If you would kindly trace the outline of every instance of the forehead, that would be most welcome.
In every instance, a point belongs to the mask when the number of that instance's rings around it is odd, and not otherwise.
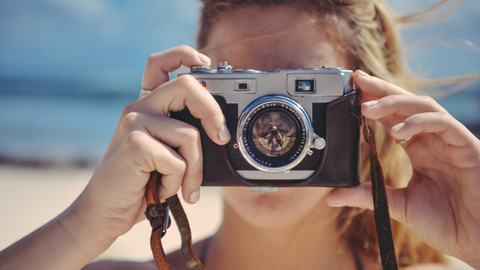
[[[347,60],[347,55],[341,50],[339,45],[328,37],[326,29],[322,25],[315,21],[316,18],[295,5],[285,5],[274,7],[245,7],[225,13],[218,19],[210,33],[206,47],[208,48],[230,44],[226,46],[206,53],[212,60],[212,64],[217,64],[221,61],[227,61],[235,68],[248,68],[271,72],[275,69],[319,68],[323,66],[340,66],[348,69],[350,65]]]

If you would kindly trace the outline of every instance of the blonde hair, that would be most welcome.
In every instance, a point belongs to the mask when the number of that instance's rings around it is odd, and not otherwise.
[[[338,49],[346,51],[355,69],[360,69],[370,74],[400,86],[412,92],[416,92],[417,87],[416,82],[403,60],[400,44],[400,37],[397,30],[399,22],[407,22],[410,17],[406,16],[395,18],[384,0],[207,0],[203,0],[204,5],[200,20],[200,28],[197,40],[197,46],[201,51],[206,52],[221,48],[231,44],[227,44],[212,48],[205,48],[215,20],[226,11],[252,5],[267,7],[289,4],[295,4],[319,19],[311,21],[328,25],[322,29],[330,29],[329,38],[337,39],[339,45]],[[374,219],[372,211],[358,211],[352,208],[345,208],[337,219],[343,235],[358,250],[363,250],[369,256],[375,259],[379,259],[379,254]],[[395,142],[386,132],[381,124],[374,122],[373,126],[375,131],[378,150],[382,160],[386,184],[393,187],[405,187],[411,174],[411,168],[408,157],[402,147]],[[399,266],[403,267],[423,263],[444,263],[445,259],[442,254],[421,241],[402,224],[392,220],[392,228]],[[369,148],[365,143],[361,150],[361,176],[362,182],[370,182]],[[418,19],[414,15],[411,20]],[[261,36],[252,38],[265,38]]]

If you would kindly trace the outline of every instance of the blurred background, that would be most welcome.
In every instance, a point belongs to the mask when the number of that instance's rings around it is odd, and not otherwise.
[[[107,0],[1,0],[0,5],[0,217],[0,250],[58,214],[81,192],[103,154],[113,133],[121,111],[128,104],[138,98],[145,61],[150,54],[183,44],[194,46],[200,3],[194,0],[147,0],[141,1]],[[456,12],[433,22],[403,28],[401,32],[407,49],[406,54],[415,73],[422,78],[441,78],[459,75],[480,74],[480,2],[467,0]],[[438,102],[475,134],[480,137],[480,83],[471,83],[463,90],[448,96],[438,95]],[[132,233],[119,240],[103,257],[142,260],[150,258],[148,243],[149,227],[143,221]],[[193,219],[200,222],[194,239],[200,239],[214,232],[220,221],[221,206],[217,188],[202,189],[202,205],[195,206]],[[436,1],[390,1],[393,10],[400,14],[415,11]],[[16,213],[18,208],[27,204],[34,209],[37,216],[33,222],[25,222],[28,218]],[[180,242],[175,228],[169,238],[173,239],[167,250],[175,249]],[[29,195],[30,201],[20,197],[23,189]],[[136,240],[140,245],[132,245]],[[198,209],[204,210],[200,215]]]

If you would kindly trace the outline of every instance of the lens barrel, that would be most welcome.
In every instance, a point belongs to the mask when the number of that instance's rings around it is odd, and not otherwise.
[[[311,140],[313,133],[310,118],[304,108],[297,102],[285,96],[275,95],[270,95],[259,98],[247,106],[239,118],[237,129],[237,141],[239,144],[239,148],[244,158],[256,169],[268,172],[283,172],[291,169],[300,163],[305,157],[310,146]]]

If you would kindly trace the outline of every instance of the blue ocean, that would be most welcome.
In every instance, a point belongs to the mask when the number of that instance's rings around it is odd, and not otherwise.
[[[183,44],[194,46],[199,3],[193,0],[167,1],[77,1],[17,0],[19,1],[0,1],[0,161],[14,161],[40,163],[65,163],[94,164],[100,160],[113,134],[120,115],[124,107],[138,98],[145,61],[150,54]],[[408,47],[417,49],[407,53],[413,70],[422,77],[439,78],[467,74],[480,74],[480,33],[477,28],[480,23],[479,3],[469,3],[460,8],[454,15],[437,23],[402,29],[402,35]],[[455,118],[477,133],[480,128],[480,84],[474,82],[460,92],[437,99]],[[396,11],[405,12],[423,7],[414,1],[403,1],[392,4]],[[437,35],[443,29],[451,29],[430,42],[425,37]]]
[[[120,114],[125,106],[137,98],[140,87],[142,70],[129,71],[127,75],[135,77],[125,81],[124,77],[117,80],[112,80],[112,85],[105,84],[100,81],[95,81],[91,78],[80,76],[78,70],[69,71],[83,79],[73,79],[62,80],[54,74],[44,75],[40,78],[0,78],[0,159],[46,163],[55,162],[95,163],[99,161],[105,150],[114,131]],[[35,69],[28,72],[34,73]]]

